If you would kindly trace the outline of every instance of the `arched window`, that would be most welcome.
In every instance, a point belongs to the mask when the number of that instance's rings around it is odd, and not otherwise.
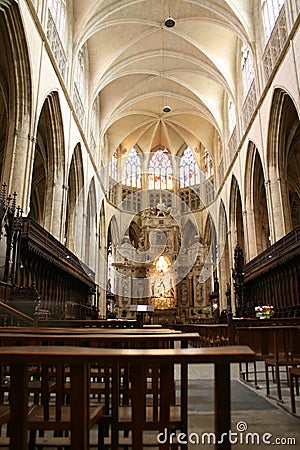
[[[77,55],[75,67],[74,78],[74,82],[77,88],[78,92],[82,99],[84,96],[84,88],[85,72],[85,68],[84,53],[83,49],[84,48],[80,49]]]
[[[236,125],[236,121],[235,106],[233,101],[232,98],[229,98],[228,101],[228,119],[229,135],[231,136],[232,133]]]
[[[285,2],[285,0],[261,0],[262,11],[264,23],[264,27],[266,39],[268,39],[270,36],[275,25],[277,19],[280,13],[280,11]]]
[[[49,8],[58,33],[62,42],[64,42],[64,38],[66,19],[66,1],[64,0],[48,0],[48,6]]]
[[[118,159],[117,155],[117,151],[113,154],[110,166],[110,175],[112,179],[117,180],[117,163]]]
[[[123,183],[127,185],[128,186],[140,188],[141,186],[141,162],[140,157],[136,149],[133,147],[127,157],[123,171]]]
[[[90,143],[91,149],[93,152],[95,156],[96,153],[97,147],[97,143],[96,139],[98,134],[97,117],[98,118],[97,104],[95,101],[92,106],[90,122]]]
[[[97,135],[97,116],[98,118],[97,109],[97,105],[95,101],[92,106],[91,114],[90,129],[91,132],[94,137]]]
[[[200,173],[199,168],[193,153],[190,147],[187,147],[184,152],[181,158],[180,163],[180,187],[192,186],[195,185],[200,184]]]
[[[253,58],[248,46],[244,45],[243,44],[241,51],[242,51],[241,64],[242,76],[244,92],[244,96],[245,98],[247,94],[254,79],[254,67]]]
[[[169,157],[167,149],[160,149],[155,152],[151,158],[149,163],[148,174],[148,188],[157,190],[164,189],[173,189],[173,184],[172,173],[173,173],[171,161]]]
[[[214,170],[213,161],[208,151],[206,150],[205,149],[204,158],[204,165],[205,169],[206,179],[208,179],[214,175]]]

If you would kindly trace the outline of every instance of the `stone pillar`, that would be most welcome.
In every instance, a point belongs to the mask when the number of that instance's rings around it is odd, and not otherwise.
[[[269,221],[271,240],[271,244],[273,244],[288,233],[292,229],[291,224],[291,219],[289,203],[287,181],[282,178],[278,178],[275,167],[270,167],[270,179],[266,183],[266,194],[268,206]]]
[[[246,260],[247,262],[257,256],[257,251],[256,230],[256,219],[257,221],[256,215],[254,210],[246,205],[247,209],[245,213],[246,221],[246,227],[247,231],[246,235],[247,243],[247,249]]]
[[[28,129],[24,126],[21,130],[11,129],[9,132],[7,141],[3,167],[3,177],[2,181],[7,183],[7,192],[11,193],[16,192],[17,194],[17,202],[23,210],[25,215],[28,213],[29,201],[31,189],[29,176],[30,168],[30,156],[32,149],[32,140],[28,136]]]
[[[62,216],[63,208],[62,204],[63,198],[63,184],[60,179],[51,184],[50,180],[47,187],[45,210],[45,214],[44,225],[47,230],[55,237],[60,241],[64,240],[63,239],[62,234]]]

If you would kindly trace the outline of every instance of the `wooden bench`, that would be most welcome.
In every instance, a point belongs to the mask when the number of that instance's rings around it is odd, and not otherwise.
[[[300,364],[300,352],[299,345],[300,329],[295,326],[276,326],[274,327],[268,327],[270,333],[273,338],[273,349],[272,356],[265,358],[266,389],[267,395],[270,395],[269,368],[275,371],[275,380],[277,391],[277,400],[282,402],[281,381],[281,375],[280,368],[284,368],[287,380],[288,383],[288,368],[292,366],[296,366]]]
[[[273,367],[277,372],[277,376],[274,380],[278,379],[277,388],[277,394],[279,399],[281,399],[280,381],[278,372],[280,364],[286,362],[286,366],[293,365],[293,359],[300,353],[299,342],[300,329],[296,326],[288,325],[279,326],[275,325],[268,326],[266,325],[248,327],[244,326],[235,328],[236,342],[239,345],[246,345],[254,350],[258,360],[265,362],[264,380],[267,385],[267,394],[270,395],[268,368]],[[256,360],[253,364],[253,373],[250,371],[248,363],[240,363],[240,377],[245,381],[250,382],[254,382],[256,387],[259,387],[257,367],[256,368]],[[251,379],[251,373],[255,376]],[[269,322],[269,320],[265,320],[264,323]]]
[[[176,343],[182,347],[187,347],[189,342],[194,341],[198,341],[199,337],[198,333],[182,333],[178,332],[162,333],[145,333],[141,334],[137,333],[122,334],[116,333],[101,333],[101,331],[89,333],[63,333],[52,334],[50,329],[47,333],[40,333],[37,331],[34,333],[17,333],[11,332],[7,333],[3,332],[0,333],[0,346],[13,345],[73,345],[91,347],[139,348],[169,348],[173,348]]]
[[[71,389],[72,400],[70,406],[70,450],[89,450],[89,421],[88,383],[90,366],[99,364],[111,368],[112,378],[112,423],[117,424],[119,409],[119,386],[118,377],[120,367],[130,365],[132,374],[131,381],[131,414],[128,426],[132,434],[132,450],[141,450],[143,446],[143,432],[148,426],[144,413],[146,405],[143,394],[143,375],[148,367],[159,366],[162,375],[160,381],[160,403],[162,407],[160,419],[156,424],[161,432],[164,426],[172,428],[170,412],[171,403],[169,386],[170,378],[173,374],[174,364],[179,364],[181,368],[180,390],[181,396],[180,410],[181,416],[181,430],[187,433],[188,389],[188,364],[195,364],[210,363],[214,365],[215,383],[215,397],[214,401],[215,419],[215,431],[217,438],[231,429],[230,412],[230,363],[235,363],[241,361],[252,361],[256,358],[254,352],[247,347],[231,346],[219,348],[131,349],[120,349],[55,346],[25,346],[11,347],[0,347],[0,362],[9,364],[11,368],[11,383],[12,387],[10,399],[10,450],[28,450],[28,416],[27,412],[28,404],[28,386],[27,367],[37,362],[50,365],[65,364],[70,367]],[[111,450],[116,450],[120,449],[118,433],[112,433]],[[217,444],[216,448],[231,449],[230,441]]]
[[[230,344],[229,343],[228,330],[228,324],[213,324],[209,323],[207,324],[189,324],[184,326],[183,329],[186,334],[186,332],[199,333],[199,341],[194,345],[199,345],[203,347],[218,346],[222,346]]]

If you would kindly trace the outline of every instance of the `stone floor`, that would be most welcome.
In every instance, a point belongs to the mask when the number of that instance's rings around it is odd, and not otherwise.
[[[232,449],[239,449],[270,448],[269,445],[274,445],[278,448],[286,447],[300,449],[300,397],[298,397],[296,406],[299,414],[295,416],[290,413],[289,387],[283,382],[283,403],[279,404],[274,397],[266,398],[264,371],[264,363],[260,362],[258,366],[258,388],[255,387],[253,382],[245,383],[240,381],[238,365],[231,365],[232,423],[233,440],[237,440],[237,443],[232,443]],[[203,433],[213,432],[214,426],[213,411],[212,366],[206,365],[191,366],[189,372],[190,387],[189,418],[189,433],[194,433],[205,443],[197,445],[192,442],[189,446],[189,450],[200,448],[206,450],[215,448],[203,437]],[[271,383],[271,396],[276,395],[276,389],[275,384]],[[264,444],[264,438],[268,443]],[[253,438],[254,444],[250,443]]]

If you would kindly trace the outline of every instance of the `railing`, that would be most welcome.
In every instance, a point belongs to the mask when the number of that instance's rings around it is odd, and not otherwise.
[[[19,311],[0,301],[0,326],[2,327],[19,326],[32,326],[34,323],[34,319]]]
[[[63,78],[66,79],[67,67],[67,58],[60,38],[54,21],[52,16],[50,10],[48,9],[47,36],[48,41],[54,56],[55,60]]]

